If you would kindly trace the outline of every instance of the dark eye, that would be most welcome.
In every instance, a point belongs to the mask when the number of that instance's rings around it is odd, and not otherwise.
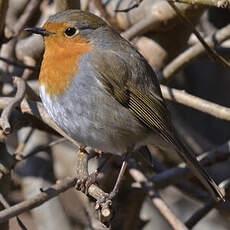
[[[72,36],[78,33],[78,30],[74,27],[69,27],[65,30],[65,34],[69,37],[73,37]]]

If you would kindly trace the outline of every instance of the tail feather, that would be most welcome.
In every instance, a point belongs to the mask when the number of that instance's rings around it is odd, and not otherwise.
[[[169,141],[174,147],[176,151],[182,159],[188,166],[192,171],[194,174],[207,189],[211,194],[213,198],[217,201],[225,201],[224,195],[220,188],[216,183],[209,175],[207,171],[201,166],[199,162],[193,154],[185,148],[183,144],[180,142],[178,138],[174,137]]]

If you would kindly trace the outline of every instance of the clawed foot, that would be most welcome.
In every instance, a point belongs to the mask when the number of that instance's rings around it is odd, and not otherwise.
[[[110,221],[114,214],[114,212],[111,208],[112,204],[112,199],[110,195],[111,194],[106,194],[97,200],[96,203],[95,210],[99,211],[99,218],[101,222],[105,223]]]
[[[99,207],[104,203],[106,203],[111,202],[112,204],[112,200],[116,195],[116,194],[113,190],[112,192],[103,196],[96,201],[96,206],[100,206]]]
[[[97,170],[95,171],[88,176],[86,176],[82,178],[77,180],[75,187],[78,190],[86,194],[86,195],[88,194],[88,190],[91,185],[96,183],[97,178],[98,174],[98,171]]]

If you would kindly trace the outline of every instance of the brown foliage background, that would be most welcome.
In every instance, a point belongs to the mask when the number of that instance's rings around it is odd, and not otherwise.
[[[0,229],[56,229],[142,229],[146,230],[151,229],[229,229],[229,188],[230,164],[229,160],[230,118],[230,72],[229,68],[230,40],[230,27],[229,0],[199,0],[195,1],[187,0],[170,1],[158,0],[40,0],[0,0],[0,127]],[[140,150],[141,154],[134,154],[130,162],[118,196],[113,202],[112,207],[108,206],[99,210],[95,210],[95,201],[102,193],[111,191],[122,160],[117,158],[108,163],[98,178],[99,186],[95,185],[90,186],[88,196],[74,189],[76,178],[76,160],[77,144],[63,133],[48,117],[40,101],[38,89],[38,74],[44,48],[41,37],[24,32],[24,27],[41,26],[50,15],[69,8],[88,10],[102,17],[138,48],[158,74],[163,94],[168,103],[177,132],[188,147],[199,155],[200,160],[217,182],[221,184],[226,193],[226,203],[215,203],[192,175],[184,164],[180,162],[177,156],[172,156],[160,151],[151,145]],[[89,171],[96,169],[102,160],[94,158],[89,162]]]

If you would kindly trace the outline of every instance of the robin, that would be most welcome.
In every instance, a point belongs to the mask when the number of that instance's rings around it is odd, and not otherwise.
[[[45,50],[39,77],[40,87],[40,95],[45,108],[52,119],[65,133],[75,140],[82,146],[88,146],[109,153],[122,156],[137,149],[141,146],[149,144],[155,145],[169,153],[177,152],[216,200],[224,200],[224,196],[215,182],[201,166],[194,156],[185,149],[174,133],[169,113],[162,95],[157,77],[151,67],[143,57],[129,42],[124,39],[102,19],[90,13],[77,10],[69,10],[52,15],[42,28],[27,28],[26,30],[43,36],[45,44]],[[127,160],[125,158],[118,179],[122,176],[127,164]],[[118,180],[110,196],[111,199],[117,192],[119,182]]]

